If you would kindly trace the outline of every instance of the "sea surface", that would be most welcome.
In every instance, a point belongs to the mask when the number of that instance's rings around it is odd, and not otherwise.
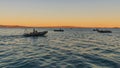
[[[98,33],[94,31],[91,30],[93,29],[84,29],[76,28],[70,29],[66,28],[64,32],[56,32],[52,31],[56,28],[37,28],[38,31],[42,31],[46,30],[49,31],[47,35],[44,37],[23,37],[22,34],[23,34],[25,29],[23,28],[0,28],[0,68],[120,68],[120,29],[108,29],[114,32],[112,33]],[[32,29],[31,28],[27,28],[28,32],[32,31]]]

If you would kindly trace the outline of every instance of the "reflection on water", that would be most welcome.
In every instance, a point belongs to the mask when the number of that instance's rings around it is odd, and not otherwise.
[[[23,34],[24,30],[25,29],[7,29],[1,28],[3,29],[0,29],[1,34],[0,35],[0,68],[120,68],[120,33],[119,29],[110,29],[114,32],[110,34],[102,34],[90,31],[92,30],[90,29],[65,29],[65,32],[63,32],[59,33],[51,31],[54,29],[45,28],[47,29],[37,29],[40,31],[48,30],[49,32],[46,37],[24,37],[20,35]]]

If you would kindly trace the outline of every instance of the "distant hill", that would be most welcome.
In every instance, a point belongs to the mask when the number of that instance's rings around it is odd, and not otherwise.
[[[24,26],[12,25],[0,25],[0,28],[29,28],[31,27]]]
[[[83,27],[71,26],[43,26],[37,27],[29,26],[25,26],[13,25],[0,25],[0,28],[120,28],[120,27]]]
[[[0,25],[0,28],[82,28],[80,27],[68,26],[44,26],[46,27],[42,26],[38,27],[26,26],[13,25]]]

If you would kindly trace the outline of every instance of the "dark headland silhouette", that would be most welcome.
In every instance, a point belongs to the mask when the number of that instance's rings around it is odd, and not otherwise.
[[[120,27],[84,27],[72,26],[38,26],[40,27],[36,26],[26,26],[14,25],[0,25],[0,28],[115,28],[119,29]]]

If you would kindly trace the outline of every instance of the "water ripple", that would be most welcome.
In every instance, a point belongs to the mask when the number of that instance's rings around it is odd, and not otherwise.
[[[53,29],[48,29],[50,30],[47,36],[45,37],[28,37],[26,38],[22,36],[20,36],[20,33],[24,30],[20,29],[11,29],[12,31],[11,33],[9,28],[8,30],[9,35],[0,34],[0,68],[119,68],[120,66],[120,41],[119,36],[120,38],[120,32],[109,34],[102,34],[89,31],[91,29],[71,29],[73,30],[66,29],[67,31],[59,33],[51,31]],[[15,33],[15,34],[13,33],[19,31],[17,30],[21,31],[19,33]],[[13,35],[10,35],[11,34]]]

